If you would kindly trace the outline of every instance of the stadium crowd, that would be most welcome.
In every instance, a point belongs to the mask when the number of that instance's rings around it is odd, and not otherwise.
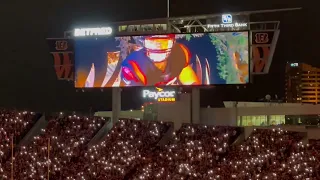
[[[202,175],[208,173],[207,170],[215,167],[223,156],[228,152],[230,144],[232,143],[239,132],[239,128],[229,127],[220,127],[184,124],[175,134],[173,138],[168,145],[163,148],[160,148],[147,158],[144,164],[140,166],[134,174],[133,179],[198,179],[202,178]]]
[[[8,157],[9,153],[11,150],[11,144],[16,143],[26,134],[33,125],[35,122],[35,113],[26,111],[24,112],[11,111],[2,109],[0,109],[0,174],[3,172],[2,165],[4,163]]]
[[[23,146],[15,149],[13,172],[13,179],[47,179],[48,173],[48,169],[50,169],[49,175],[58,176],[63,168],[66,168],[73,158],[77,158],[86,146],[86,145],[93,137],[105,122],[105,120],[101,118],[95,118],[79,117],[75,115],[73,116],[62,116],[54,118],[49,121],[46,129],[42,129],[42,133],[38,136],[34,137],[33,143],[28,146]],[[10,158],[5,164],[3,169],[2,178],[7,179],[11,178],[12,165],[11,167],[12,159]]]
[[[169,123],[131,120],[120,120],[111,131],[103,142],[88,149],[84,154],[83,158],[76,162],[78,168],[73,168],[72,176],[66,178],[70,179],[109,179],[126,179],[126,175],[131,173],[135,169],[136,165],[140,164],[153,149],[170,126]],[[86,162],[84,167],[82,162]]]
[[[223,180],[236,179],[281,179],[285,180],[298,179],[320,179],[320,156],[319,152],[320,144],[318,140],[311,140],[309,144],[302,144],[304,133],[286,131],[277,127],[269,129],[255,129],[242,143],[240,139],[243,135],[243,129],[239,127],[215,126],[184,124],[178,131],[171,133],[172,123],[151,121],[121,120],[116,123],[101,143],[90,146],[88,144],[106,122],[104,119],[95,117],[80,117],[75,116],[61,116],[50,119],[47,126],[40,135],[36,136],[31,144],[14,148],[14,159],[10,158],[10,149],[7,158],[1,158],[0,179],[31,179],[80,180],[84,179],[97,180],[107,179],[112,180],[130,179],[135,180],[152,180],[156,179],[165,180],[176,180],[219,179]],[[30,129],[27,124],[32,124],[32,118],[23,113],[14,113],[10,115],[3,114],[0,123],[1,148],[10,147],[10,137],[17,132],[21,133]],[[14,132],[13,127],[10,117],[15,117],[19,122]],[[160,143],[163,137],[168,137],[169,141],[165,144]],[[2,149],[0,154],[7,154]]]
[[[285,179],[282,172],[278,172],[279,168],[282,164],[286,164],[288,157],[293,151],[295,146],[302,144],[300,142],[302,138],[299,133],[295,132],[288,132],[279,128],[277,129],[255,129],[248,138],[245,142],[238,146],[234,146],[227,156],[223,159],[218,167],[214,171],[213,177],[218,177],[222,179],[230,179],[234,178],[241,179],[279,179],[277,176],[281,177],[280,179]]]

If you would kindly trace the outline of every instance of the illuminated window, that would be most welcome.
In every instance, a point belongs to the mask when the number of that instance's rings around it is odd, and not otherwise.
[[[267,119],[265,115],[258,115],[256,116],[242,116],[242,126],[266,126],[267,124]],[[240,118],[238,118],[238,121],[240,121]],[[237,123],[240,124],[240,122]]]
[[[269,118],[270,125],[272,125],[285,124],[285,115],[270,115]]]
[[[132,32],[139,31],[140,31],[141,28],[140,25],[129,25],[128,27],[128,31]]]
[[[154,27],[156,31],[166,31],[167,29],[167,25],[165,24],[155,24]]]
[[[122,25],[124,26],[119,26],[119,32],[127,31],[127,25]]]
[[[153,31],[153,24],[144,24],[146,25],[141,25],[142,30],[145,31]]]
[[[247,116],[242,116],[242,126],[248,126],[249,123],[247,121]]]
[[[298,67],[299,64],[297,63],[291,63],[290,66],[293,67]]]
[[[268,121],[267,115],[257,115],[255,116],[241,116],[243,117],[238,116],[237,121],[237,125],[240,126],[241,126],[240,121],[242,117],[242,126],[265,126],[274,125],[285,124],[285,115],[270,115],[269,118],[269,124]]]

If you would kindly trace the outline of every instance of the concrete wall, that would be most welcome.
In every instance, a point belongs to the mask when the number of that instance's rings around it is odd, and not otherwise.
[[[138,118],[142,119],[143,117],[143,111],[139,110],[134,110],[132,111],[120,111],[119,117],[120,119],[123,118],[130,118],[128,119],[134,118]],[[99,112],[95,112],[94,116],[104,117],[108,117],[112,118],[112,111],[97,111]]]
[[[320,139],[320,128],[316,126],[308,126],[310,127],[306,127],[306,128],[308,135],[308,139]]]
[[[174,103],[159,103],[158,108],[158,120],[161,121],[167,121],[174,122],[174,129],[176,130],[180,128],[182,123],[190,123],[191,121],[191,101],[190,97],[191,98],[190,94],[185,93],[187,94],[181,94],[180,96],[180,100]]]
[[[96,134],[90,141],[88,144],[89,148],[90,147],[94,145],[98,144],[103,141],[108,134],[111,129],[112,129],[113,125],[111,120],[107,122],[106,122],[102,128],[101,126],[101,128]]]
[[[240,107],[238,109],[238,114],[239,116],[250,115],[316,115],[320,113],[320,105],[302,105],[298,107],[289,107],[283,106],[277,107],[273,106],[269,107],[248,107],[250,108]]]
[[[236,103],[238,107],[266,107],[275,106],[280,107],[278,106],[284,107],[282,106],[289,107],[301,107],[302,105],[304,106],[308,106],[312,105],[313,106],[312,104],[292,103],[287,103],[269,102],[252,102],[234,101],[224,101],[224,106],[228,108],[230,107],[234,107],[235,103]]]
[[[243,102],[239,102],[235,108],[236,104],[235,102],[226,102],[228,108],[200,108],[200,122],[198,116],[198,109],[194,106],[200,106],[198,99],[197,91],[193,91],[193,97],[192,94],[181,94],[178,102],[172,103],[159,103],[157,109],[158,117],[157,115],[157,120],[162,121],[170,121],[175,123],[175,130],[180,128],[182,123],[191,123],[214,125],[220,125],[237,126],[237,116],[272,115],[316,115],[320,114],[320,105],[300,104],[274,103],[261,103]],[[143,111],[121,111],[119,117],[122,118],[143,118]],[[97,112],[96,115],[102,115],[106,117],[112,117],[112,112]],[[191,113],[191,97],[194,102],[193,107],[193,113]],[[318,137],[318,134],[313,133],[312,137]],[[313,132],[318,130],[312,130]],[[260,105],[257,107],[255,106]]]
[[[191,122],[197,124],[201,123],[201,116],[200,99],[200,88],[193,88],[192,91],[191,95],[192,101],[192,109]]]
[[[48,125],[48,121],[46,120],[45,115],[41,115],[41,116],[29,131],[19,143],[18,146],[25,146],[32,142],[34,139],[34,137],[39,135],[42,131],[40,130],[45,129],[46,129],[47,125]]]
[[[200,123],[202,124],[217,125],[229,125],[233,126],[237,125],[236,122],[237,116],[243,116],[266,115],[315,115],[320,114],[320,105],[303,105],[299,106],[281,106],[259,107],[241,107],[235,108],[237,107],[223,108],[201,108],[201,119]]]
[[[171,125],[167,131],[163,136],[160,141],[159,141],[157,145],[163,147],[168,143],[171,138],[172,140],[174,129],[174,125],[172,122]]]
[[[236,126],[237,109],[235,108],[201,108],[200,113],[201,111],[201,119],[200,123],[202,124],[215,125]]]

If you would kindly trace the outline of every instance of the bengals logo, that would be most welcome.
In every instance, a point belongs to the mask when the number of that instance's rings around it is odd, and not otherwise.
[[[54,66],[58,80],[73,80],[73,66],[74,68],[73,61],[73,53],[71,52],[52,52],[52,54],[54,58]]]
[[[258,44],[268,43],[269,42],[269,38],[268,33],[256,33],[255,36],[255,42]]]
[[[263,73],[269,59],[270,55],[270,46],[266,46],[256,45],[258,46],[253,46],[252,52],[253,60],[252,58],[253,64],[253,73]]]
[[[68,42],[64,40],[62,41],[56,41],[55,45],[56,45],[55,49],[56,47],[56,50],[61,51],[67,50],[68,48]]]

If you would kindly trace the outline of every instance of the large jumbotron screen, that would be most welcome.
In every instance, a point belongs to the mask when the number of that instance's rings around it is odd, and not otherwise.
[[[151,35],[139,36],[103,37],[95,38],[89,37],[79,38],[75,39],[75,88],[112,87],[149,86],[202,85],[233,84],[245,84],[249,82],[249,69],[248,32],[223,32],[221,33],[204,33],[182,34]]]

